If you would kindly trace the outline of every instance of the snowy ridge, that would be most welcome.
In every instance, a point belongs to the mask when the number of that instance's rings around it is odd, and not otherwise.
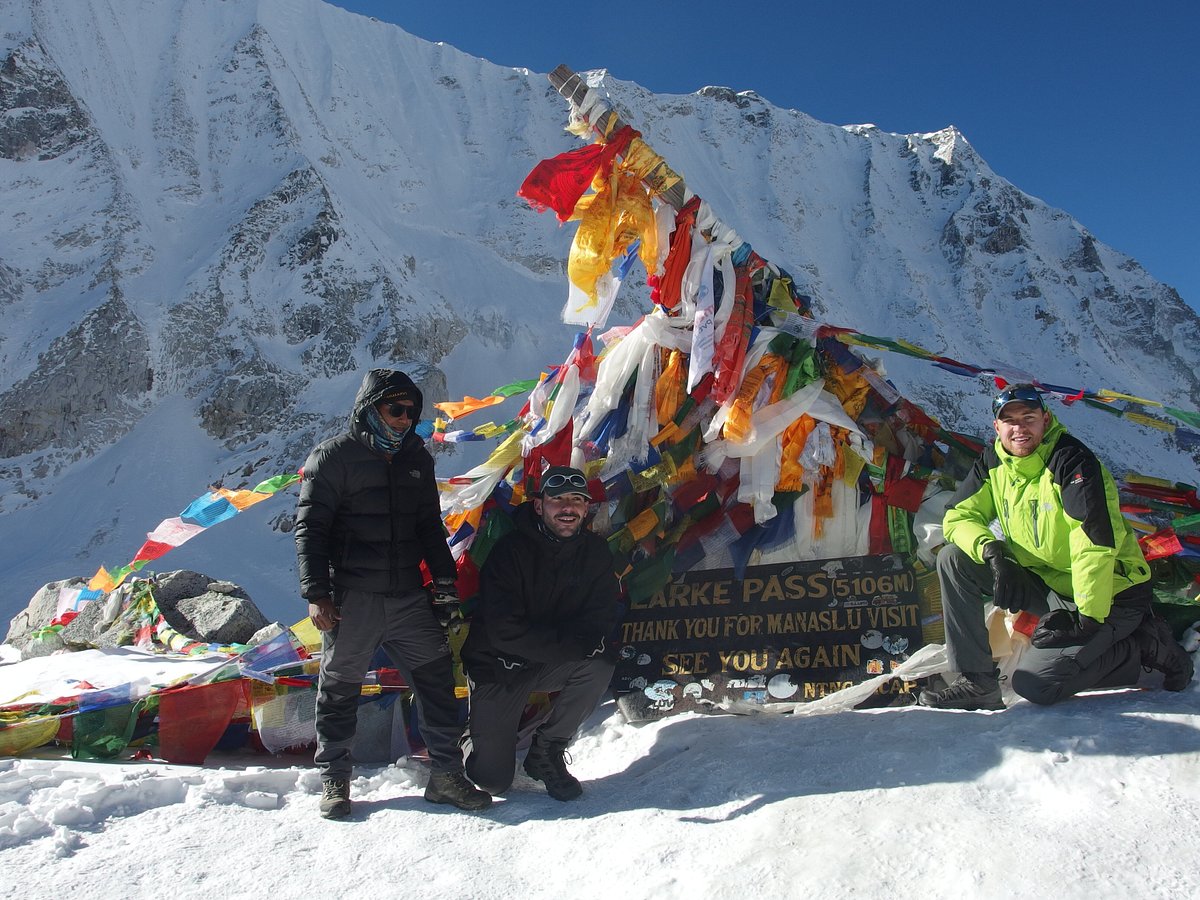
[[[235,489],[299,466],[311,445],[342,426],[362,370],[374,364],[406,368],[433,400],[475,396],[563,361],[574,330],[558,324],[571,231],[530,210],[514,191],[536,161],[576,145],[563,131],[566,107],[541,74],[497,66],[313,0],[178,0],[80,1],[66,17],[49,0],[0,0],[0,184],[13,225],[0,251],[0,505],[9,593],[0,602],[0,620],[16,612],[43,582],[125,563],[149,529],[216,482]],[[924,135],[892,135],[870,126],[837,127],[772,105],[757,94],[710,86],[687,96],[661,96],[595,72],[592,79],[696,191],[763,256],[788,270],[828,322],[906,339],[967,362],[1001,362],[1050,382],[1112,388],[1189,409],[1200,409],[1200,322],[1173,292],[1068,216],[1029,197],[991,171],[955,128]],[[174,553],[169,562],[242,583],[270,617],[299,616],[287,522],[291,505],[282,498]],[[1062,418],[1114,467],[1194,481],[1196,462],[1161,432],[1072,409]],[[900,389],[954,428],[984,433],[986,387],[907,358],[882,360]],[[630,321],[647,305],[639,271],[618,301],[617,318]],[[439,474],[465,472],[485,449],[478,445],[440,455]],[[503,422],[520,403],[517,399],[493,412]]]

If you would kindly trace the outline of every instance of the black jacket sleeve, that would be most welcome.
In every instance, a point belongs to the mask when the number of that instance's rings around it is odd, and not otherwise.
[[[340,468],[337,461],[318,447],[310,455],[304,466],[296,514],[295,537],[301,596],[309,600],[332,596],[330,577],[330,564],[332,556],[332,530],[340,496],[339,479]]]
[[[457,573],[456,566],[447,543],[447,534],[441,515],[440,502],[432,458],[425,454],[428,461],[427,477],[423,479],[423,485],[416,517],[416,533],[422,544],[424,559],[433,578],[455,578]]]

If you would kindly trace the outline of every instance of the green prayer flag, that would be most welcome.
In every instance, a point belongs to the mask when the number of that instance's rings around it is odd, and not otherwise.
[[[512,382],[494,389],[490,392],[492,396],[510,397],[516,394],[526,392],[531,390],[539,383],[540,379],[529,379]]]

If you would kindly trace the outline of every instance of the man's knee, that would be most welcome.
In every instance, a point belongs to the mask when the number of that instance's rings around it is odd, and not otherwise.
[[[1011,676],[1011,685],[1014,692],[1025,699],[1037,705],[1051,705],[1063,699],[1067,675],[1042,671],[1031,671],[1018,668]]]
[[[465,771],[470,780],[483,790],[492,795],[502,794],[510,788],[515,775],[515,747],[514,750],[503,757],[495,754],[488,754],[488,759],[476,749],[465,760]]]
[[[326,742],[347,740],[355,734],[358,702],[361,691],[360,684],[323,679],[320,684],[316,700],[315,726],[319,736]]]
[[[954,543],[946,543],[940,549],[936,558],[936,567],[940,577],[950,573],[960,573],[969,568],[980,566],[964,550]]]

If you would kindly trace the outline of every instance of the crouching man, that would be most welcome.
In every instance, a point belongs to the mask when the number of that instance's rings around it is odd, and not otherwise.
[[[1026,610],[1040,616],[1039,624],[1011,679],[1014,692],[1033,702],[1047,705],[1088,689],[1135,684],[1141,667],[1163,671],[1166,690],[1181,691],[1192,679],[1193,665],[1164,622],[1151,614],[1150,569],[1129,526],[1120,513],[1116,485],[1106,468],[1046,410],[1041,394],[1032,385],[1012,385],[992,401],[997,440],[983,452],[951,501],[943,520],[946,542],[937,559],[950,668],[961,676],[943,691],[922,691],[919,700],[924,706],[955,709],[1001,709],[1004,705],[983,615],[987,600],[1012,612]],[[1004,539],[998,541],[988,526],[997,519]]]
[[[606,540],[583,528],[591,500],[585,476],[577,469],[555,465],[542,476],[540,495],[516,509],[513,530],[495,544],[481,571],[479,602],[461,655],[471,688],[466,763],[467,776],[492,795],[507,791],[514,777],[519,722],[532,691],[556,692],[546,719],[538,726],[523,767],[531,777],[545,783],[548,794],[561,802],[579,797],[583,788],[565,767],[564,750],[605,693],[615,668],[607,643],[618,614],[618,586]]]

